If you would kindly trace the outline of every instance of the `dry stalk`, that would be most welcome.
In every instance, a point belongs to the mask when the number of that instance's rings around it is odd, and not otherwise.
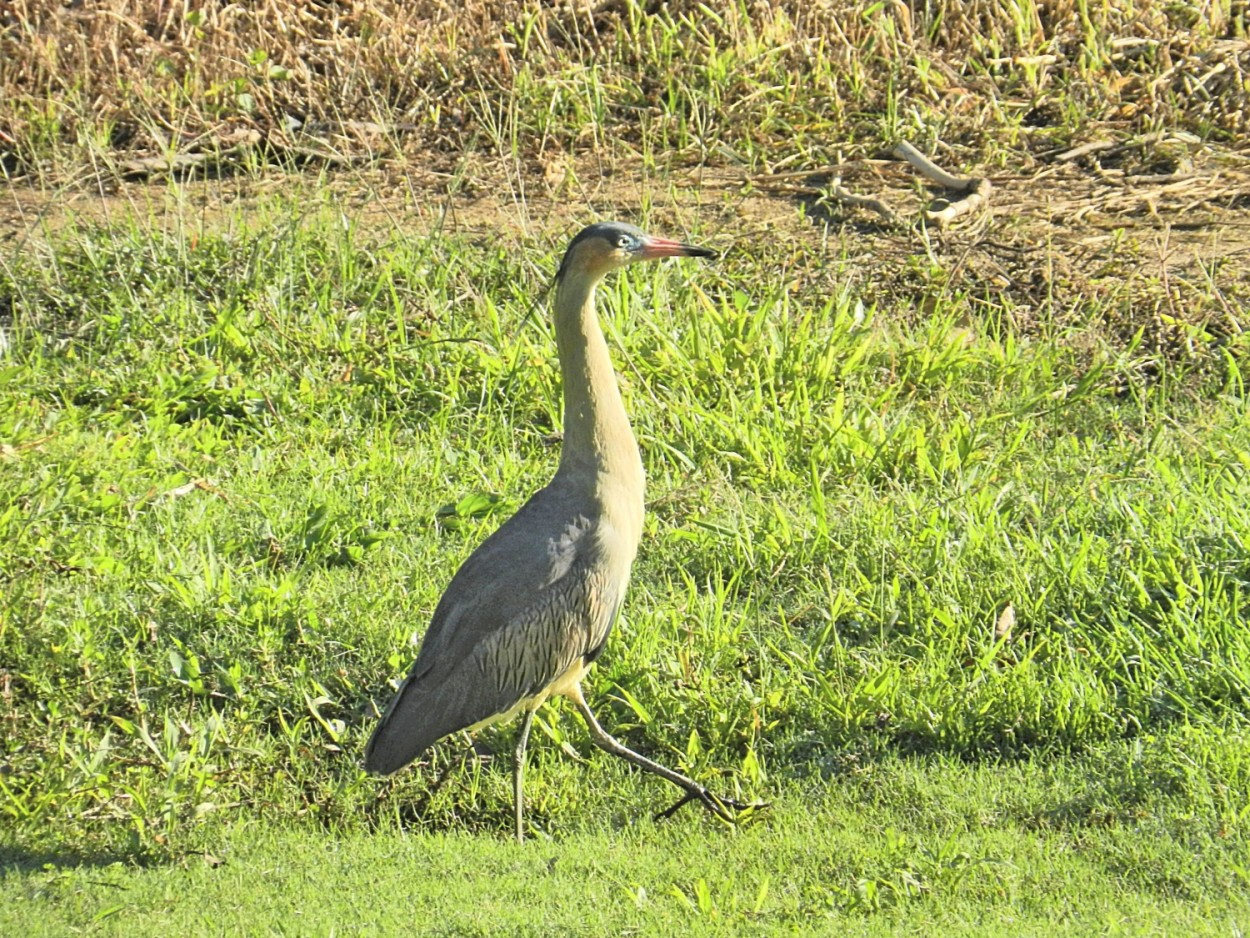
[[[0,0],[0,162],[26,170],[47,162],[49,148],[62,147],[68,161],[89,162],[83,150],[104,147],[116,165],[167,158],[161,172],[178,168],[188,155],[228,149],[241,129],[255,130],[270,147],[294,119],[306,127],[364,125],[389,128],[386,144],[455,159],[484,137],[482,117],[514,91],[522,71],[538,86],[594,63],[619,74],[622,86],[649,87],[653,62],[621,49],[638,40],[626,4],[608,0],[556,4],[537,0],[255,0],[93,0],[89,3],[46,0]],[[955,128],[977,124],[1015,92],[997,76],[1016,82],[1020,68],[1032,70],[1031,94],[1040,99],[1069,94],[1077,61],[1083,62],[1079,85],[1091,126],[1212,128],[1237,141],[1250,132],[1250,44],[1245,39],[1245,2],[1196,4],[1192,16],[1177,19],[1166,0],[1105,4],[1084,13],[1074,0],[1038,4],[888,0],[879,15],[865,16],[862,0],[777,0],[742,5],[737,13],[709,18],[705,0],[670,0],[648,6],[647,24],[661,19],[679,33],[684,56],[674,67],[692,69],[672,80],[698,79],[702,51],[737,48],[750,36],[768,37],[769,53],[794,74],[807,74],[816,48],[834,76],[853,73],[864,90],[851,100],[843,81],[831,82],[818,95],[833,111],[881,111],[887,85],[905,97],[922,98]],[[753,120],[778,104],[749,81],[726,86],[723,106],[727,135],[759,127]],[[578,129],[558,128],[517,134],[531,155],[545,151],[545,134],[567,134],[565,149],[579,148]],[[377,155],[368,134],[344,142],[344,156]],[[530,44],[523,58],[509,30],[525,22]],[[484,90],[481,112],[466,104],[471,87]],[[926,77],[898,62],[927,61]],[[1065,52],[1091,46],[1090,56]],[[985,66],[985,79],[966,80]]]

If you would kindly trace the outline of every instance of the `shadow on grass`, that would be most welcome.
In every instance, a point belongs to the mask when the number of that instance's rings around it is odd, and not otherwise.
[[[807,195],[797,195],[793,200],[803,207],[804,216],[814,225],[822,225],[832,228],[842,228],[861,237],[896,235],[902,228],[874,218],[870,213],[864,210],[852,210],[838,204],[823,196]],[[828,181],[822,178],[811,185]]]
[[[135,867],[148,867],[157,865],[158,860],[147,852],[127,850],[82,850],[71,848],[30,848],[12,843],[0,845],[0,875],[15,873],[27,875],[40,872],[90,868],[101,868],[119,864]]]

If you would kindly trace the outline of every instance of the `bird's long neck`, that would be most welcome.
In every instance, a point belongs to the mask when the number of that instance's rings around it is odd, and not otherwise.
[[[594,296],[599,277],[568,272],[558,283],[554,308],[555,330],[563,382],[564,410],[564,435],[559,475],[587,482],[597,497],[628,508],[640,529],[644,480],[641,457],[623,404],[607,346],[594,307]]]

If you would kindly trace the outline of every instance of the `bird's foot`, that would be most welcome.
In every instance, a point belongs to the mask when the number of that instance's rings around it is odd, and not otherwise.
[[[694,801],[699,801],[711,812],[728,823],[736,823],[739,813],[765,809],[770,806],[770,802],[742,802],[734,799],[718,797],[705,789],[688,791],[677,803],[655,815],[657,821],[669,818],[685,805]]]

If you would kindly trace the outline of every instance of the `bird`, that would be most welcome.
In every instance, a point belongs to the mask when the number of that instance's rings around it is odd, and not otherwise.
[[[516,841],[524,841],[523,794],[525,751],[535,711],[549,698],[564,696],[575,706],[596,746],[680,787],[685,797],[658,817],[665,817],[695,800],[726,821],[748,805],[715,795],[695,781],[624,746],[602,728],[584,698],[580,683],[603,651],[622,604],[643,529],[645,472],[595,309],[595,289],[608,273],[631,264],[675,256],[716,258],[711,249],[653,236],[625,222],[598,222],[573,236],[556,273],[553,319],[563,387],[563,442],[558,466],[551,480],[474,550],[456,572],[437,605],[411,669],[383,713],[365,748],[364,767],[373,776],[396,773],[444,736],[522,715],[513,761],[514,820]]]

